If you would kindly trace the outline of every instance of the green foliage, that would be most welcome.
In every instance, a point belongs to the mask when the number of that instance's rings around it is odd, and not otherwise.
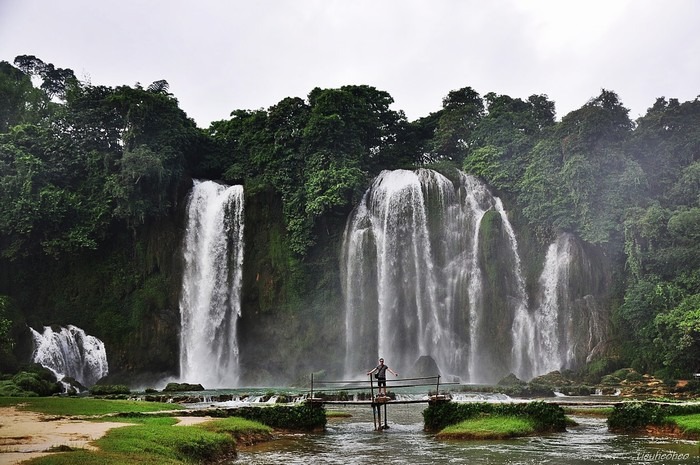
[[[700,436],[700,414],[694,414],[673,416],[669,416],[667,420],[677,425],[682,432],[689,435]]]
[[[199,391],[203,391],[204,387],[200,384],[180,383],[171,382],[167,384],[163,391],[166,392],[180,392]]]
[[[62,386],[57,382],[56,378],[51,371],[37,364],[32,364],[27,366],[22,370],[15,374],[9,379],[0,382],[0,396],[17,397],[50,396],[62,392],[63,390]]]
[[[663,364],[668,367],[674,368],[686,374],[689,368],[700,369],[698,362],[700,358],[700,294],[696,294],[684,298],[672,309],[668,312],[657,315],[654,319],[654,325],[658,336],[654,341],[656,346],[660,351],[660,357]]]
[[[202,424],[201,427],[206,430],[218,433],[225,433],[237,438],[252,434],[269,436],[273,432],[272,428],[259,422],[234,416],[226,418],[213,420]]]
[[[317,430],[325,428],[326,422],[325,410],[319,406],[311,404],[302,404],[297,406],[276,405],[262,408],[256,407],[245,407],[236,409],[236,416],[255,421],[274,428],[279,428],[287,430],[310,431]]]
[[[509,416],[490,415],[481,417],[467,419],[455,425],[451,425],[441,430],[437,437],[442,438],[457,438],[480,439],[502,439],[533,434],[535,431],[534,425],[532,420],[528,418]]]
[[[52,382],[42,378],[40,374],[27,372],[20,372],[13,377],[12,381],[16,386],[24,391],[35,393],[40,396],[48,396],[62,391],[61,385],[54,381]]]
[[[117,366],[159,369],[173,364],[177,341],[171,313],[176,309],[177,266],[171,256],[178,240],[178,209],[191,175],[245,184],[247,202],[270,203],[269,211],[249,216],[257,230],[246,235],[252,272],[245,276],[246,306],[265,316],[256,322],[278,333],[281,320],[299,337],[279,340],[293,348],[286,355],[290,360],[339,335],[337,316],[330,307],[339,302],[337,252],[347,214],[356,206],[371,179],[384,169],[411,168],[436,162],[451,170],[457,166],[484,179],[502,195],[511,216],[518,216],[518,234],[530,230],[532,250],[549,242],[556,232],[567,231],[602,247],[615,268],[612,344],[626,364],[647,372],[662,369],[679,374],[698,370],[697,297],[700,293],[700,100],[658,99],[634,125],[615,92],[606,90],[556,123],[553,103],[544,95],[531,95],[527,100],[493,93],[482,96],[469,86],[449,92],[436,112],[410,123],[402,112],[392,110],[393,98],[386,92],[364,85],[312,90],[305,99],[288,96],[268,109],[232,111],[231,118],[200,131],[179,107],[163,79],[148,86],[98,86],[78,81],[70,69],[60,68],[30,55],[21,55],[12,63],[0,62],[0,256],[3,271],[0,292],[14,299],[22,315],[0,314],[0,350],[8,353],[8,328],[68,319],[102,338],[119,356]],[[150,324],[171,338],[158,342],[157,357],[142,357]],[[538,252],[525,261],[528,287],[536,285]],[[315,327],[303,327],[299,318],[314,319]],[[257,335],[264,330],[251,323],[247,329]]]
[[[91,395],[96,396],[101,396],[123,394],[130,394],[130,390],[128,386],[122,385],[109,385],[97,384],[90,387],[89,391]]]
[[[47,96],[38,89],[33,88],[30,76],[5,61],[0,61],[0,134],[8,131],[10,127],[25,123],[35,122],[47,114],[51,105]]]
[[[649,425],[655,425],[660,426],[665,425],[673,421],[673,417],[684,415],[697,415],[700,411],[700,405],[694,404],[664,404],[651,402],[629,401],[615,405],[613,411],[608,418],[607,422],[610,429],[614,431],[630,431],[630,432],[642,430]]]
[[[113,414],[131,415],[140,413],[178,410],[184,408],[178,404],[122,400],[112,400],[83,397],[63,397],[53,396],[51,397],[11,398],[0,398],[0,406],[15,406],[19,408],[51,415],[82,415],[91,416]]]
[[[475,418],[485,415],[493,415],[509,417],[523,417],[531,420],[536,431],[563,431],[566,427],[566,421],[563,409],[556,405],[539,401],[515,404],[469,403],[443,402],[431,404],[423,413],[425,427],[426,431],[438,431],[448,426],[458,424],[466,420]]]
[[[4,360],[6,358],[10,356],[15,344],[15,343],[10,332],[12,325],[12,321],[8,319],[10,308],[10,298],[4,295],[0,295],[0,359]]]
[[[102,451],[109,454],[119,454],[123,460],[129,460],[130,456],[146,456],[152,461],[171,460],[175,463],[196,463],[211,462],[235,454],[235,444],[232,437],[224,434],[211,432],[198,427],[174,427],[175,419],[162,418],[148,421],[143,424],[112,429],[102,438],[97,441]],[[137,459],[139,464],[144,459]]]

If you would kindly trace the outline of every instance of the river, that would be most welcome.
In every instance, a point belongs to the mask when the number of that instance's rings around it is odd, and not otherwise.
[[[579,426],[569,426],[566,432],[533,437],[494,441],[474,441],[438,440],[423,431],[422,404],[388,405],[388,430],[374,431],[372,411],[368,405],[356,406],[328,407],[328,411],[336,409],[351,414],[349,418],[330,418],[325,433],[284,435],[278,439],[242,449],[233,464],[277,465],[310,464],[453,464],[557,464],[656,464],[700,464],[700,450],[696,441],[609,433],[604,418],[585,416],[572,416]]]

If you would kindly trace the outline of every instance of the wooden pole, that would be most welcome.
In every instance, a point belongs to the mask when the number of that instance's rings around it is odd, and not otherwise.
[[[373,390],[373,385],[372,374],[370,373],[369,377],[370,381],[371,397],[371,406],[373,413],[374,430],[378,430],[380,425],[381,425],[381,415],[378,422],[377,423],[378,404],[376,410],[375,409],[375,402]]]
[[[384,429],[388,429],[387,418],[387,405],[388,404],[384,403]]]
[[[314,380],[314,375],[312,371],[311,375],[311,379],[310,392],[311,401],[313,401],[314,395],[313,396]]]

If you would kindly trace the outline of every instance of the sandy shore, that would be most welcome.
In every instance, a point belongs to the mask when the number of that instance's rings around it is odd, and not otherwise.
[[[17,464],[29,459],[51,453],[49,449],[63,446],[93,450],[97,449],[91,442],[101,437],[110,429],[127,425],[126,423],[85,421],[52,416],[17,409],[13,407],[1,407],[0,412],[0,465]],[[178,425],[187,425],[212,419],[204,417],[183,417]]]

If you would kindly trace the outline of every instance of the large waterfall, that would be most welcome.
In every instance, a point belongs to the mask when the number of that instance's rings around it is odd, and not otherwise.
[[[243,186],[226,186],[210,181],[195,181],[189,198],[187,228],[184,246],[184,268],[182,290],[180,301],[181,325],[180,373],[182,381],[201,384],[207,388],[236,387],[239,375],[239,351],[237,339],[237,325],[240,315],[240,296],[242,277],[243,251]]]
[[[530,308],[516,235],[500,200],[479,180],[461,172],[452,180],[431,170],[381,172],[348,220],[344,238],[342,263],[346,313],[346,377],[357,377],[372,366],[381,355],[393,369],[410,373],[419,357],[429,356],[435,361],[442,375],[472,383],[494,382],[511,372],[524,379],[570,365],[573,359],[571,328],[565,328],[568,315],[556,313],[568,298],[559,287],[566,279],[552,275],[565,274],[566,246],[560,243],[548,257],[541,284],[545,297],[538,299],[537,308]],[[602,336],[590,334],[590,341],[597,343]]]
[[[81,329],[75,326],[69,325],[65,327],[59,327],[57,332],[51,327],[45,326],[42,334],[31,328],[34,344],[34,350],[31,361],[42,365],[52,371],[59,381],[66,377],[71,377],[84,386],[89,387],[108,374],[108,366],[105,348],[101,340],[87,334]]]

